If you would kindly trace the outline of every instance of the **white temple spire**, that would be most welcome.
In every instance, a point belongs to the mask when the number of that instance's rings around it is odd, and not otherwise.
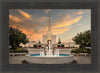
[[[48,19],[49,17],[48,22],[48,28],[47,35],[52,35],[50,22],[50,14],[48,14]]]

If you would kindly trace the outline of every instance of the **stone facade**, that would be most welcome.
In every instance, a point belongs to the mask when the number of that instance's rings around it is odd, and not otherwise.
[[[51,35],[51,40],[52,44],[56,44],[56,35]],[[47,44],[48,36],[47,35],[43,35],[43,44]]]

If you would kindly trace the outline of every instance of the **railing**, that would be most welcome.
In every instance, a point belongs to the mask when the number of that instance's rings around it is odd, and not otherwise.
[[[9,53],[9,56],[24,56],[28,53]]]
[[[75,54],[77,53],[71,53],[72,55],[81,56],[90,56],[92,54],[85,53],[81,53]]]

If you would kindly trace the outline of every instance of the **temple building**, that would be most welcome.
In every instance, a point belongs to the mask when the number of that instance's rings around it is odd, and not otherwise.
[[[48,44],[49,39],[50,40],[52,44],[56,44],[56,35],[53,35],[51,30],[50,19],[50,13],[49,15],[49,19],[48,26],[48,30],[46,35],[43,35],[43,44]]]
[[[20,46],[22,46],[22,47],[31,47],[31,48],[37,48],[37,49],[40,49],[42,47],[43,48],[43,47],[46,47],[48,44],[49,41],[50,41],[50,43],[52,44],[52,47],[59,48],[61,49],[62,48],[62,49],[65,49],[69,47],[79,47],[79,45],[75,45],[75,42],[62,42],[60,41],[60,43],[56,43],[56,35],[53,35],[51,30],[51,24],[50,24],[50,14],[48,15],[49,19],[48,19],[48,30],[47,30],[47,33],[45,35],[43,35],[43,42],[42,43],[36,43],[36,42],[28,42],[29,43],[23,44],[21,43]],[[60,39],[59,40],[60,40]]]

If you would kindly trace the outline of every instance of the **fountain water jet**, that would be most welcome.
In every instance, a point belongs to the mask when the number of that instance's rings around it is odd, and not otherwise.
[[[46,51],[46,55],[43,48],[41,51],[40,52],[40,56],[49,56],[47,57],[54,56],[59,56],[59,49],[54,50],[50,50],[52,49],[52,45],[50,40],[49,39],[49,43],[48,46],[49,44],[48,48],[45,48],[49,50]],[[53,54],[53,52],[54,52],[54,53]]]

